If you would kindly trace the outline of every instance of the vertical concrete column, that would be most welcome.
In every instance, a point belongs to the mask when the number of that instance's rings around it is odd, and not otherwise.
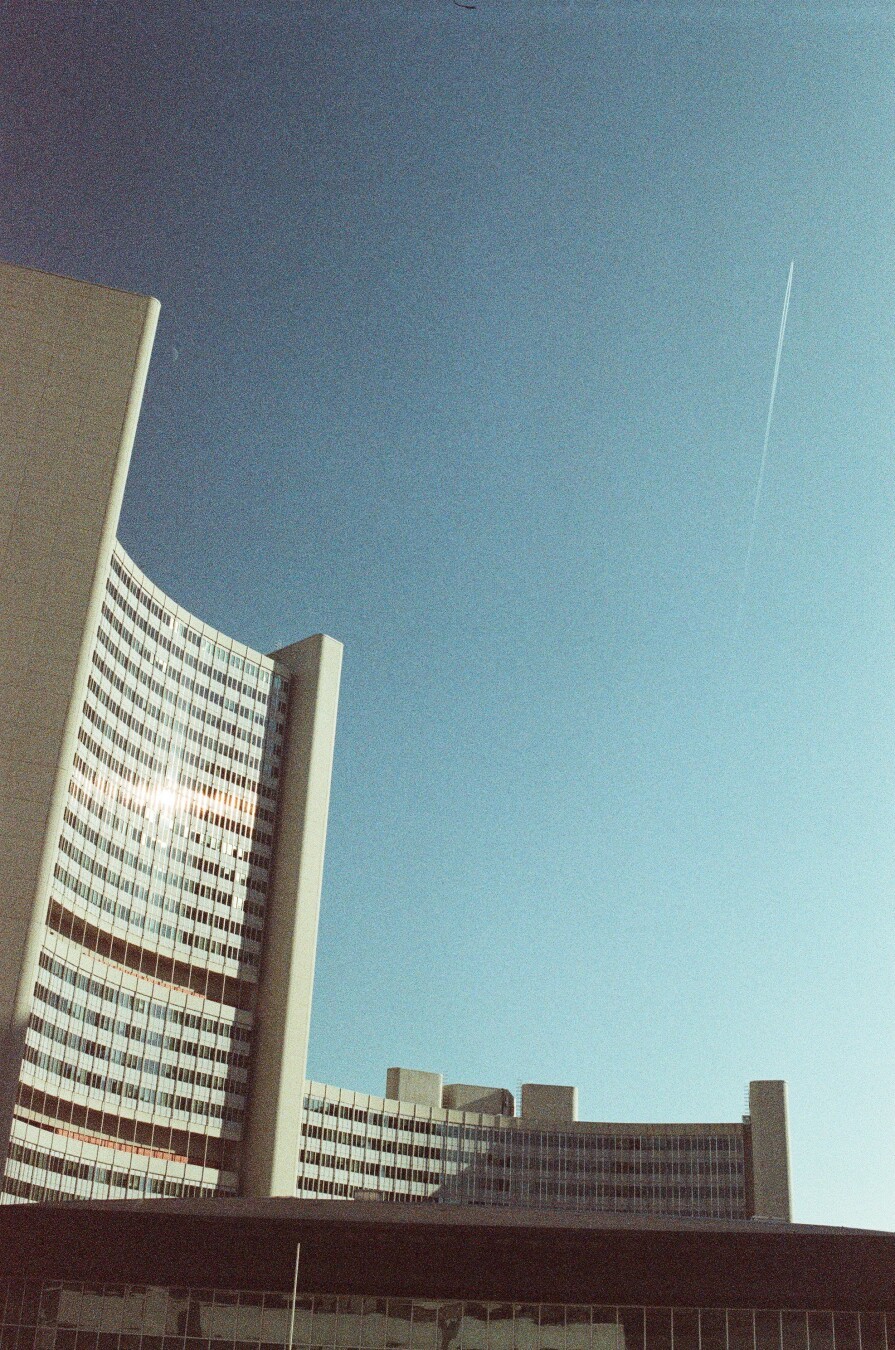
[[[22,1054],[79,719],[159,310],[158,301],[21,268],[0,264],[0,916],[0,1171],[6,1154]]]
[[[754,1211],[756,1217],[791,1220],[790,1169],[786,1082],[781,1080],[750,1081],[749,1090],[749,1102],[753,1177]]]
[[[264,940],[256,1008],[249,1102],[242,1165],[242,1192],[248,1196],[295,1196],[319,911],[342,654],[342,644],[326,636],[317,634],[272,655],[293,673],[283,753],[271,883],[266,904]]]

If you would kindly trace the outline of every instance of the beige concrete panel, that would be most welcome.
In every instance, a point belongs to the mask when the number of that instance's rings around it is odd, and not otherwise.
[[[754,1206],[754,1212],[757,1217],[791,1221],[790,1164],[788,1130],[787,1086],[784,1080],[758,1080],[749,1084],[749,1100]]]
[[[271,882],[266,905],[264,944],[259,981],[242,1175],[243,1194],[250,1196],[295,1196],[320,899],[342,654],[342,644],[320,634],[273,654],[293,674],[283,752]]]
[[[528,1083],[521,1086],[521,1118],[528,1120],[537,1120],[555,1123],[567,1123],[576,1122],[578,1118],[578,1089],[574,1086],[569,1086]]]
[[[4,465],[3,480],[16,490],[6,505],[0,557],[0,754],[0,968],[0,1151],[5,1151],[65,797],[104,585],[113,544],[159,307],[155,300],[25,269],[0,264],[0,451]]]
[[[469,1111],[484,1114],[513,1117],[515,1108],[514,1098],[508,1089],[466,1084],[448,1084],[443,1087],[441,1105],[447,1109]]]
[[[386,1081],[386,1099],[431,1108],[442,1108],[443,1075],[437,1073],[398,1067],[387,1068]]]

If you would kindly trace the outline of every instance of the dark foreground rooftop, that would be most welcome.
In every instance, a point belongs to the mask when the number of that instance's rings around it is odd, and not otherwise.
[[[895,1234],[764,1221],[679,1220],[535,1210],[298,1200],[171,1200],[0,1206],[0,1276],[291,1291],[296,1243],[301,1243],[298,1291],[381,1296],[618,1304],[751,1306],[895,1311]]]

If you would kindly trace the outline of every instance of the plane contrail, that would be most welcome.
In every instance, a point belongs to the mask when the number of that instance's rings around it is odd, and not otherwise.
[[[790,264],[781,318],[762,453],[756,486],[750,530],[741,583],[735,629],[735,638],[739,634],[750,571],[755,538],[757,521],[763,488],[772,421],[793,279],[794,259]]]

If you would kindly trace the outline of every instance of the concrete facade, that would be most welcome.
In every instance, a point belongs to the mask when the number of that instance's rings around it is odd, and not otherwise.
[[[512,1095],[505,1089],[454,1085],[443,1086],[440,1106],[435,1104],[440,1075],[416,1071],[410,1083],[395,1068],[388,1072],[385,1098],[310,1081],[305,1085],[304,1118],[295,1192],[299,1197],[427,1202],[447,1206],[533,1207],[591,1213],[641,1214],[682,1218],[743,1219],[759,1214],[777,1220],[789,1218],[787,1177],[778,1170],[788,1159],[778,1111],[758,1112],[758,1122],[674,1123],[593,1122],[569,1119],[576,1107],[574,1088],[529,1084],[522,1091],[543,1115],[514,1115]],[[779,1101],[780,1083],[752,1083],[752,1103]],[[396,1099],[394,1090],[405,1085],[420,1087],[413,1098]],[[776,1191],[769,1189],[767,1177],[775,1177]]]
[[[320,634],[267,657],[199,621],[153,585],[114,540],[157,314],[156,301],[18,268],[0,269],[2,400],[0,411],[0,566],[0,765],[4,786],[0,839],[0,1011],[3,1021],[0,1133],[4,1201],[84,1197],[273,1194],[294,1190],[341,657],[341,645]]]
[[[578,1087],[528,1083],[521,1086],[521,1114],[524,1119],[547,1122],[556,1124],[574,1122],[578,1120]]]
[[[442,1075],[423,1071],[396,1067],[387,1069],[386,1080],[386,1095],[390,1098],[425,1107],[440,1107],[442,1103],[443,1080]]]
[[[3,392],[0,402],[0,780],[3,784],[0,859],[3,893],[3,939],[0,945],[0,1152],[8,1141],[38,957],[67,788],[72,769],[78,723],[159,310],[157,301],[16,267],[0,266],[0,366]]]
[[[242,1193],[255,1196],[293,1196],[300,1139],[302,1097],[308,1044],[322,877],[342,654],[342,645],[320,634],[276,653],[276,659],[291,672],[294,692],[286,732],[281,776],[279,837],[268,901],[269,909],[256,1008],[252,1098],[247,1127]]]
[[[778,1080],[766,1080],[749,1083],[749,1118],[753,1164],[754,1213],[758,1216],[791,1220],[790,1166],[788,1124],[787,1091],[786,1082]]]

